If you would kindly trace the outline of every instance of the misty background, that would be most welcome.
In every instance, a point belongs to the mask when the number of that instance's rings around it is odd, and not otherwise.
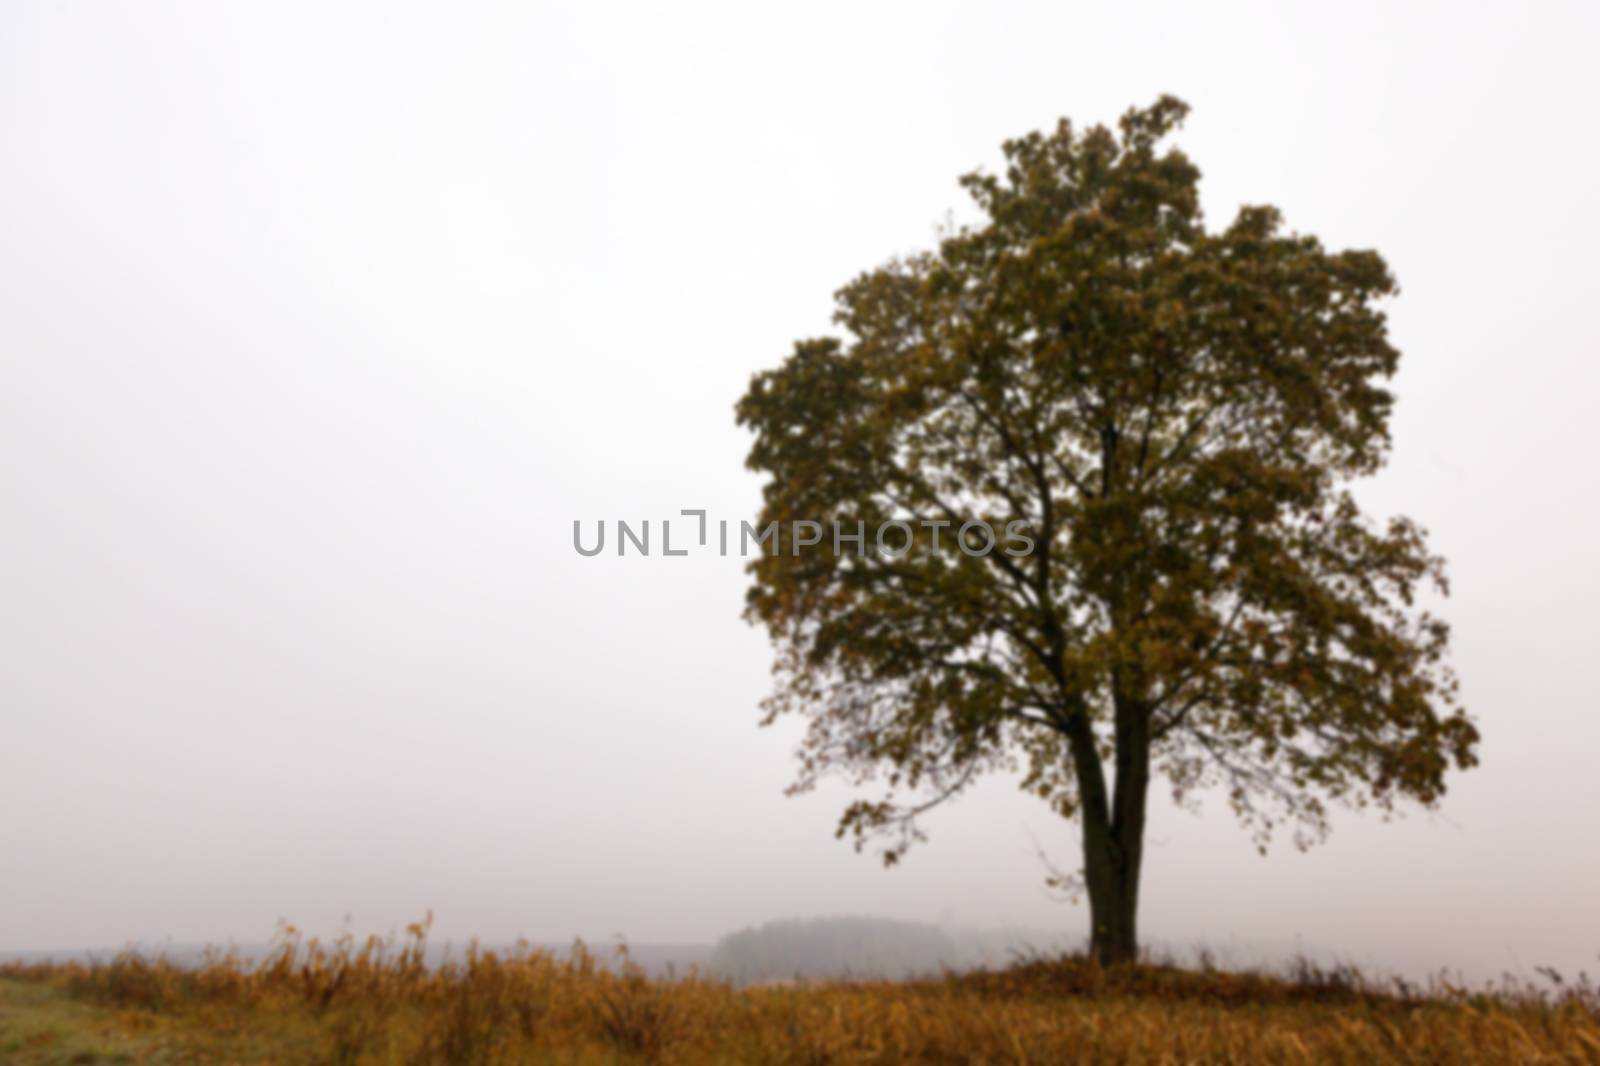
[[[1600,9],[1592,5],[1081,5],[41,4],[10,2],[0,19],[0,950],[265,939],[281,916],[316,932],[393,930],[433,909],[437,937],[699,943],[776,918],[859,913],[960,929],[1053,929],[1081,938],[1086,914],[1048,892],[1038,849],[1075,868],[1079,831],[999,778],[927,820],[932,839],[891,871],[831,835],[846,788],[785,799],[800,722],[756,728],[771,657],[764,636],[740,620],[745,579],[738,558],[578,556],[571,522],[662,520],[693,507],[736,523],[758,507],[732,402],[799,337],[830,332],[831,293],[861,269],[931,244],[946,216],[971,217],[955,177],[999,162],[999,142],[1066,117],[1088,125],[1172,91],[1195,106],[1176,142],[1198,162],[1211,225],[1262,201],[1332,247],[1376,247],[1401,280],[1391,330],[1403,355],[1391,466],[1359,493],[1373,512],[1412,514],[1451,563],[1455,663],[1483,735],[1481,768],[1456,777],[1439,813],[1338,819],[1328,844],[1301,855],[1285,839],[1263,860],[1216,797],[1196,816],[1158,803],[1150,827],[1140,926],[1152,943],[1315,947],[1404,972],[1592,967],[1600,947],[1600,719],[1595,706],[1599,333],[1594,308],[1600,201],[1593,119]]]

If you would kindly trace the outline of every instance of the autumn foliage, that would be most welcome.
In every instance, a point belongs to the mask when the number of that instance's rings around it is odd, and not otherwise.
[[[1477,730],[1458,704],[1446,623],[1429,609],[1446,575],[1416,522],[1364,514],[1350,486],[1386,462],[1399,351],[1389,342],[1385,306],[1397,283],[1375,250],[1329,250],[1315,237],[1290,231],[1274,207],[1246,206],[1220,228],[1201,217],[1198,166],[1170,142],[1188,106],[1166,96],[1109,127],[1060,125],[1004,143],[1005,171],[963,178],[980,220],[949,232],[934,248],[864,272],[837,292],[835,321],[843,335],[801,339],[779,366],[755,376],[736,413],[754,437],[747,464],[763,477],[762,523],[807,521],[913,530],[906,552],[848,551],[799,543],[753,560],[748,612],[774,638],[778,678],[767,718],[788,712],[807,720],[797,789],[835,772],[878,791],[846,807],[838,830],[861,841],[886,835],[890,862],[921,836],[917,817],[992,772],[1007,773],[1082,829],[1082,885],[1090,902],[1092,952],[1105,963],[1135,959],[1149,789],[1163,778],[1176,796],[1223,795],[1262,842],[1284,825],[1304,844],[1326,832],[1330,805],[1436,804],[1450,772],[1476,763]],[[959,551],[964,527],[1027,528],[1031,552]]]

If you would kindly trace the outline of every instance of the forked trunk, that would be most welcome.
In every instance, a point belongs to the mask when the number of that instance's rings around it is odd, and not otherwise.
[[[1139,845],[1135,842],[1131,855],[1115,840],[1109,831],[1094,832],[1085,824],[1085,879],[1090,908],[1090,955],[1097,963],[1107,966],[1136,962],[1138,958],[1137,913],[1139,881]]]
[[[1150,761],[1148,718],[1143,705],[1131,700],[1117,701],[1114,795],[1108,795],[1105,777],[1087,726],[1080,726],[1072,747],[1079,781],[1083,835],[1085,885],[1089,899],[1091,924],[1090,955],[1103,966],[1135,962],[1138,958],[1137,914]]]

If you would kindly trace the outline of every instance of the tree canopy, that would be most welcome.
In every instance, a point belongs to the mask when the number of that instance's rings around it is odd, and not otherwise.
[[[835,295],[841,336],[801,340],[780,367],[756,375],[736,412],[755,437],[747,465],[765,476],[762,521],[908,522],[909,551],[836,551],[829,541],[753,559],[747,612],[774,637],[779,663],[766,720],[790,711],[808,719],[797,790],[836,770],[883,790],[846,808],[839,832],[882,842],[891,863],[921,836],[916,817],[990,771],[1019,770],[1022,786],[1082,825],[1083,871],[1096,957],[1120,962],[1138,951],[1135,921],[1147,797],[1152,775],[1163,775],[1179,799],[1219,786],[1262,843],[1283,824],[1304,844],[1326,832],[1329,804],[1436,803],[1450,768],[1472,766],[1478,733],[1458,704],[1445,624],[1421,600],[1445,589],[1444,567],[1410,519],[1370,520],[1349,490],[1386,461],[1397,359],[1381,306],[1397,284],[1374,250],[1327,251],[1316,238],[1287,231],[1274,207],[1244,206],[1224,229],[1207,230],[1199,207],[1197,166],[1168,142],[1188,107],[1166,96],[1108,128],[1059,125],[1004,143],[1005,172],[962,177],[982,221],[950,230],[933,250],[893,260],[854,279]],[[951,531],[971,520],[1026,523],[1028,553],[953,551]]]

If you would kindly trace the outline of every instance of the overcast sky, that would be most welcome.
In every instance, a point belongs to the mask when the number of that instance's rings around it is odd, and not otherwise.
[[[844,788],[786,800],[798,724],[757,728],[771,658],[764,635],[740,620],[745,577],[737,558],[580,558],[571,547],[572,519],[659,519],[702,506],[714,520],[753,517],[758,491],[731,408],[753,372],[778,363],[794,338],[828,331],[832,291],[860,270],[931,243],[947,211],[965,212],[957,175],[998,161],[1000,141],[1066,117],[1101,123],[1170,91],[1195,107],[1178,141],[1203,170],[1203,203],[1214,226],[1244,203],[1268,202],[1333,247],[1376,247],[1401,279],[1392,333],[1403,354],[1392,466],[1361,495],[1377,513],[1411,513],[1452,563],[1455,660],[1482,732],[1482,767],[1455,778],[1443,808],[1396,822],[1341,817],[1327,846],[1260,857],[1218,802],[1197,816],[1162,807],[1151,829],[1141,924],[1150,939],[1318,944],[1409,970],[1595,965],[1600,929],[1600,714],[1596,714],[1599,327],[1595,316],[1600,6],[1571,5],[707,4],[8,4],[0,5],[0,949],[265,938],[277,919],[382,932],[434,908],[442,936],[699,940],[774,916],[846,913],[1083,931],[1085,911],[1051,899],[1034,844],[1074,865],[1078,830],[998,780],[928,822],[933,839],[891,872],[831,836]]]

